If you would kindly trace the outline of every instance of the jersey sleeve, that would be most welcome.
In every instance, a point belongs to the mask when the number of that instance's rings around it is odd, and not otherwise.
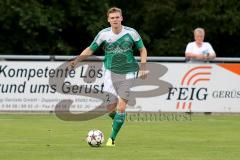
[[[135,29],[132,34],[133,34],[133,36],[134,42],[138,50],[139,49],[140,49],[144,47],[144,44],[141,37]]]
[[[99,47],[103,41],[102,35],[102,31],[101,33],[100,31],[94,39],[90,46],[89,46],[91,50],[95,52]]]
[[[213,48],[210,43],[207,42],[207,46],[209,53],[215,53],[214,49]]]
[[[185,53],[192,53],[192,47],[191,43],[188,43],[186,48]]]

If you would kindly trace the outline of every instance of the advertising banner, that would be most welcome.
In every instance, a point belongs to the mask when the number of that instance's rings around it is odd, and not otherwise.
[[[127,111],[168,112],[240,112],[240,64],[234,63],[223,63],[219,64],[211,63],[165,63],[149,62],[147,66],[148,74],[147,79],[136,78],[130,94],[131,96],[128,104]],[[84,62],[80,64],[74,69],[70,68],[67,62],[45,61],[1,61],[0,66],[0,111],[55,111],[57,106],[63,109],[67,107],[73,112],[82,112],[92,110],[99,106],[103,103],[105,97],[103,89],[104,85],[104,79],[103,81],[104,71],[102,68],[102,62]],[[70,101],[69,106],[58,106],[64,102]]]

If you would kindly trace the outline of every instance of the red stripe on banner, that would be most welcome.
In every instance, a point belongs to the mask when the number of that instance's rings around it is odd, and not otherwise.
[[[192,102],[190,102],[188,106],[188,110],[189,108],[191,111],[192,106]]]
[[[184,84],[185,80],[188,76],[189,74],[195,70],[202,69],[210,69],[213,67],[211,66],[197,66],[199,67],[195,67],[191,69],[186,73],[182,79],[181,84],[182,86]]]
[[[180,106],[180,102],[177,102],[176,110],[177,108],[178,110]]]
[[[185,109],[186,103],[187,102],[183,102],[182,110],[183,109]]]
[[[190,78],[187,83],[187,85],[189,85],[192,79],[195,77],[202,75],[210,75],[212,73],[208,72],[200,72],[195,74],[191,77]]]
[[[195,85],[199,82],[204,81],[209,81],[211,79],[207,78],[201,78],[203,79],[198,79],[194,81],[193,85]]]

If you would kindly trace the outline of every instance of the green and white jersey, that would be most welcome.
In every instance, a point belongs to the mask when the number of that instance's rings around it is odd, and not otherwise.
[[[91,43],[90,48],[94,51],[95,51],[101,46],[105,52],[104,63],[105,68],[110,70],[115,73],[120,74],[125,74],[130,72],[134,72],[138,71],[139,67],[136,60],[133,55],[133,51],[135,48],[138,49],[144,47],[143,41],[142,40],[140,36],[137,32],[137,31],[132,28],[124,26],[123,25],[122,30],[119,34],[117,34],[113,33],[111,27],[104,29],[98,33],[93,42]]]

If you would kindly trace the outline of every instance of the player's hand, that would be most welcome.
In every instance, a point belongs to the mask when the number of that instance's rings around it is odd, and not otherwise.
[[[69,65],[72,69],[75,68],[75,67],[77,63],[77,61],[75,60],[73,60],[69,62]]]
[[[142,63],[140,64],[139,77],[142,79],[146,79],[147,77],[146,67],[146,63]]]
[[[143,80],[147,78],[147,74],[146,70],[140,70],[139,73],[139,77]]]

